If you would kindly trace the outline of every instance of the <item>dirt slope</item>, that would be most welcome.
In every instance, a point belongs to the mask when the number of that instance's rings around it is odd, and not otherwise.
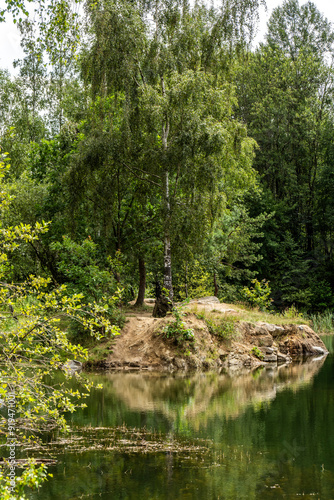
[[[151,370],[168,371],[195,369],[227,368],[232,371],[243,367],[248,369],[267,363],[281,364],[288,363],[293,359],[308,355],[321,356],[327,353],[324,345],[318,335],[307,325],[289,325],[279,326],[261,322],[252,323],[238,320],[238,316],[242,314],[242,310],[228,304],[219,303],[215,298],[206,298],[194,302],[184,308],[184,325],[194,331],[194,341],[185,341],[179,344],[172,339],[165,339],[162,333],[166,325],[174,320],[173,316],[159,319],[152,317],[151,309],[136,314],[135,308],[127,314],[127,321],[120,335],[115,338],[110,346],[107,358],[94,364],[105,369]],[[207,321],[210,314],[218,321],[228,320],[233,328],[232,334],[217,334],[207,327]],[[153,308],[152,301],[145,304]],[[233,318],[234,324],[228,319]]]

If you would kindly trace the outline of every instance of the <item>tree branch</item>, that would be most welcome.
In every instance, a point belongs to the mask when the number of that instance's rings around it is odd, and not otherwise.
[[[123,162],[122,161],[122,165],[126,167],[135,177],[142,181],[147,182],[154,185],[159,186],[157,187],[162,188],[162,186],[156,182],[152,180],[148,179],[146,179],[137,175],[133,170],[133,169]]]

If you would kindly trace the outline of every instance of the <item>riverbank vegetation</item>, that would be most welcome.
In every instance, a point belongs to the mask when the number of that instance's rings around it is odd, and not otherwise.
[[[63,412],[75,408],[64,393],[44,392],[42,379],[68,359],[87,356],[79,341],[86,336],[115,335],[125,322],[119,307],[133,300],[142,308],[145,298],[161,294],[176,302],[211,294],[228,303],[246,303],[266,313],[274,312],[285,319],[308,317],[317,331],[333,332],[334,280],[333,232],[334,204],[333,163],[334,159],[333,68],[334,30],[311,2],[300,6],[297,0],[287,0],[271,14],[265,41],[256,49],[251,48],[261,0],[227,0],[215,9],[204,2],[107,0],[82,2],[83,10],[79,15],[68,1],[41,2],[34,15],[29,16],[23,3],[7,0],[6,9],[19,26],[24,57],[16,63],[16,77],[0,69],[1,203],[1,362],[6,364],[1,373],[0,397],[13,388],[22,388],[18,409],[31,420],[48,415],[64,426]],[[42,368],[30,379],[25,365],[38,362]],[[221,335],[228,335],[230,326],[221,326]],[[70,344],[65,329],[77,340]],[[34,402],[38,416],[27,407]]]

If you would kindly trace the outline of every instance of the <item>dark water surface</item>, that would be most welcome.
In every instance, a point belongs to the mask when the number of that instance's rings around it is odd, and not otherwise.
[[[92,375],[97,382],[103,383],[104,390],[94,390],[89,399],[87,408],[71,416],[71,424],[79,428],[69,443],[65,441],[57,450],[58,465],[48,469],[55,476],[30,498],[57,499],[110,499],[114,500],[235,499],[334,499],[334,353],[325,358],[274,369],[262,369],[252,373],[236,373],[232,376],[207,373],[188,375],[174,375],[122,373]],[[334,336],[324,339],[329,350],[334,351]]]

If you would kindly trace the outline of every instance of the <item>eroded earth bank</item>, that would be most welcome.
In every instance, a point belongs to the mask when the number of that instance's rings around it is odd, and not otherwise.
[[[242,311],[236,307],[221,303],[213,297],[207,297],[192,302],[182,309],[182,321],[185,327],[193,331],[193,340],[178,340],[166,337],[165,330],[167,325],[176,320],[172,315],[165,318],[153,318],[150,308],[152,301],[147,301],[147,310],[138,313],[134,310],[127,314],[127,320],[121,334],[113,340],[105,343],[103,352],[108,352],[107,356],[94,362],[89,362],[87,367],[92,366],[110,370],[114,369],[169,371],[203,369],[229,369],[252,368],[265,364],[285,364],[297,359],[310,356],[317,357],[325,356],[328,352],[320,337],[306,324],[285,324],[279,325],[262,321],[244,321]]]

